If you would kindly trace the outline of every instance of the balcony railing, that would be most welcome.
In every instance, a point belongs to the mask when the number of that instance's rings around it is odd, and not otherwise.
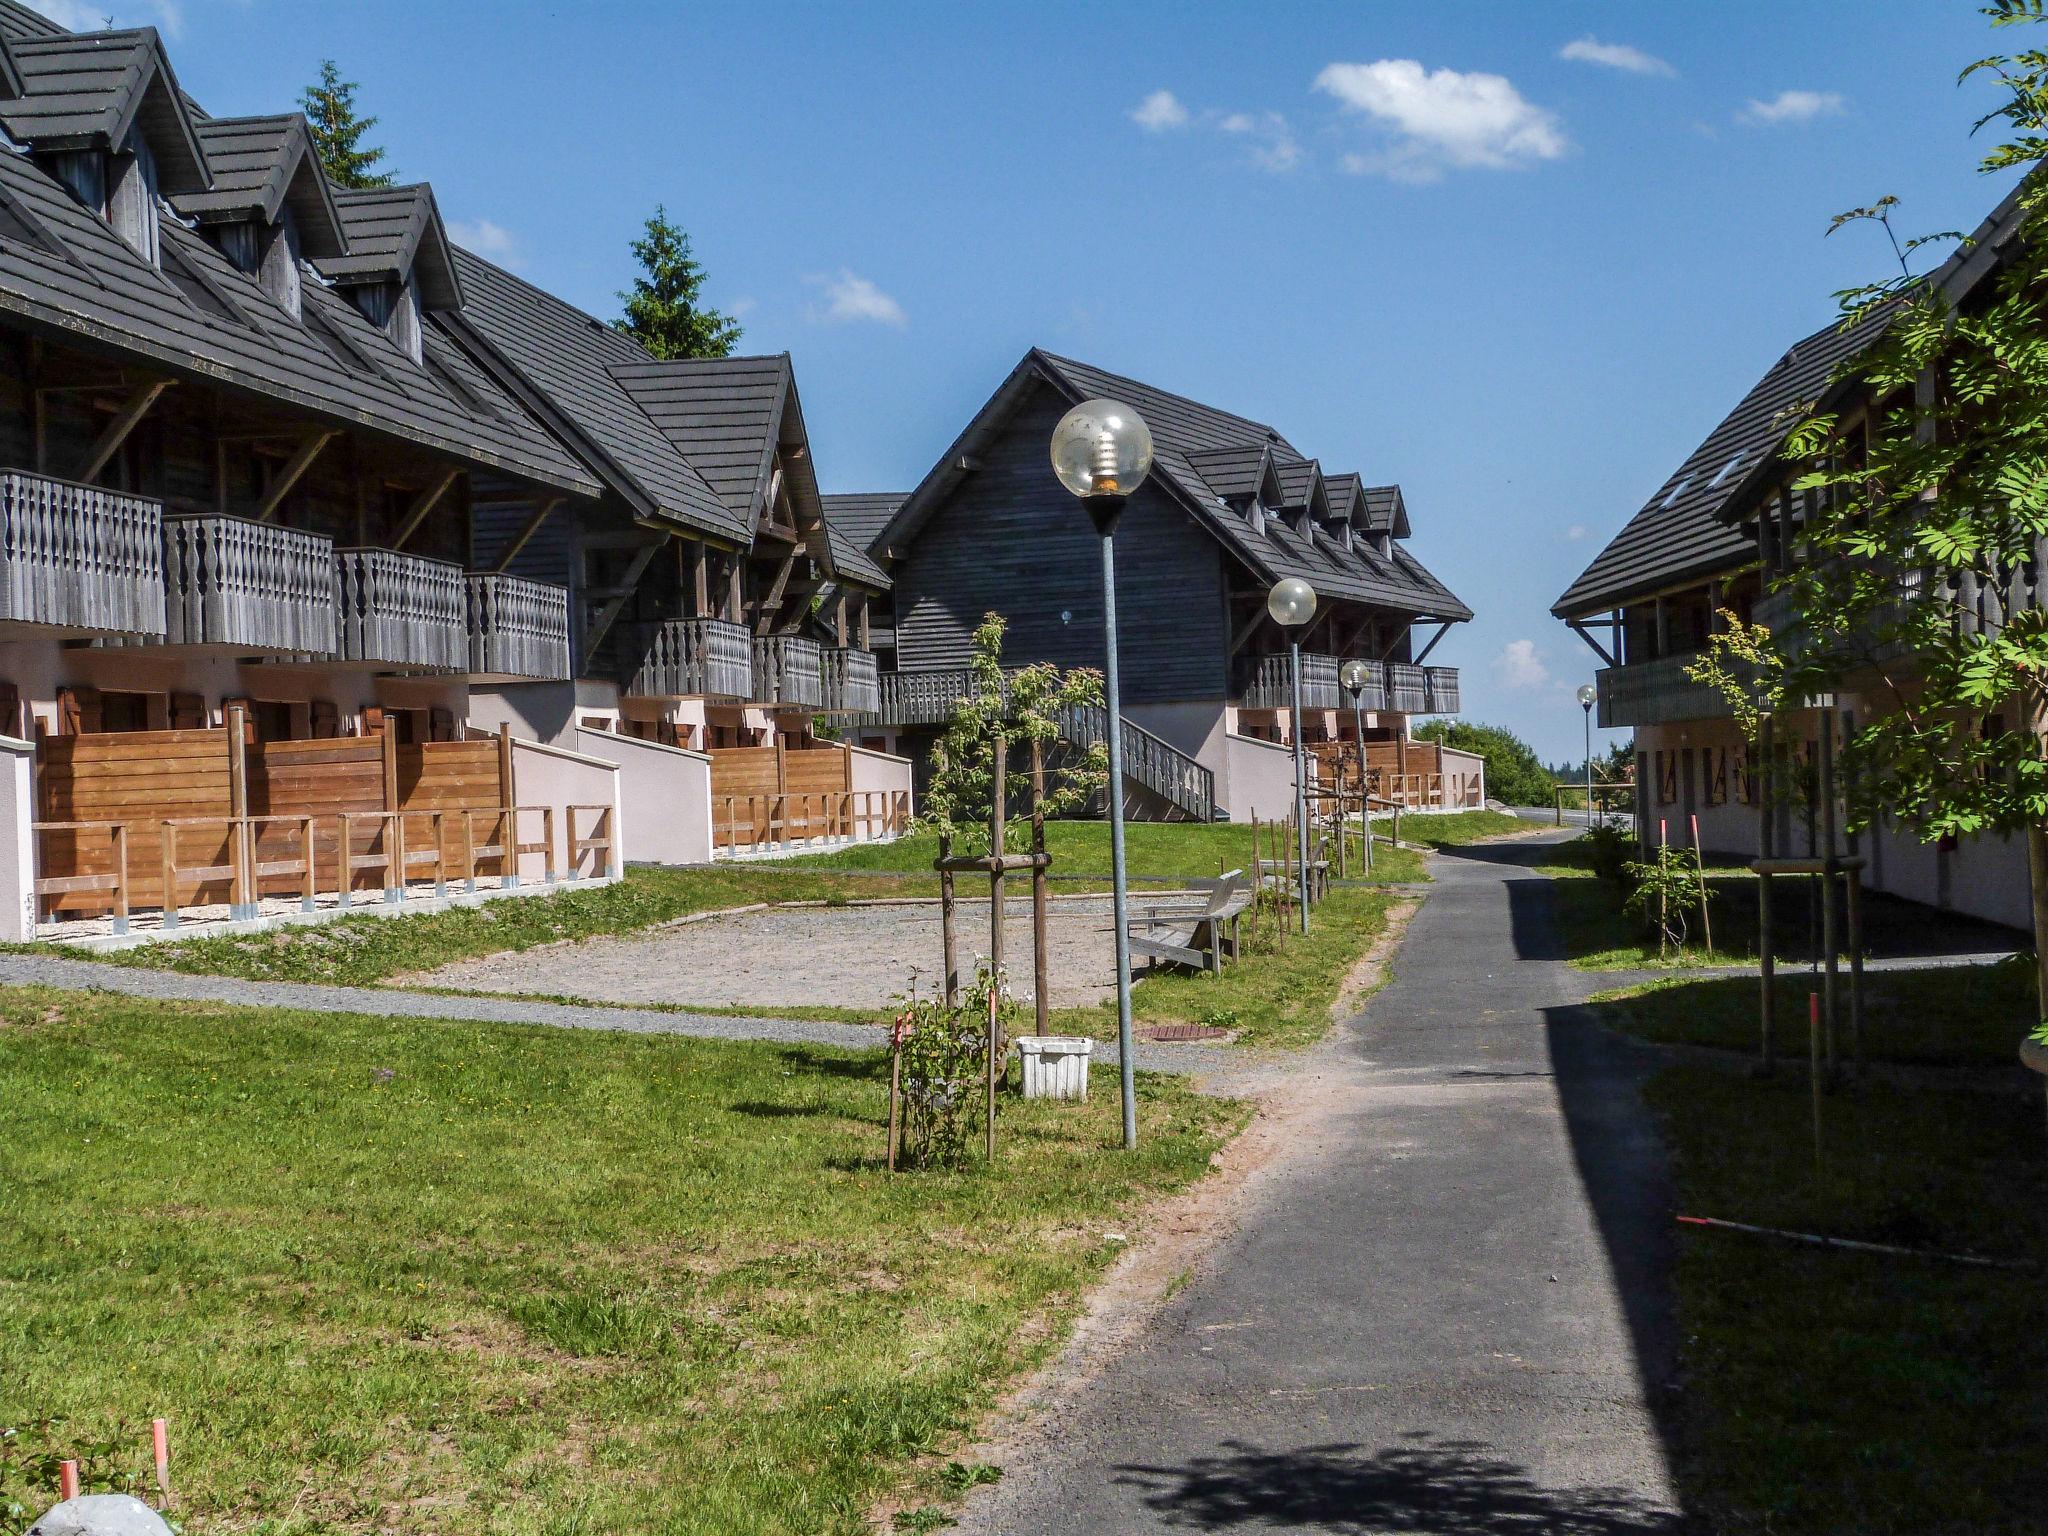
[[[825,648],[821,654],[822,708],[828,712],[871,714],[880,708],[880,688],[876,658],[872,652],[852,647]]]
[[[170,644],[227,646],[242,652],[267,651],[323,657],[334,655],[338,645],[337,563],[332,539],[312,533],[230,516],[175,516],[164,521],[163,544],[167,596],[165,641]]]
[[[1461,712],[1460,684],[1458,669],[1451,667],[1433,666],[1424,668],[1427,713],[1452,716]]]
[[[0,472],[0,620],[156,638],[166,631],[162,507],[157,502],[16,470]]]
[[[472,676],[556,680],[566,680],[571,676],[568,627],[568,595],[565,587],[499,573],[470,573],[466,579],[467,598],[468,670]]]
[[[1682,654],[1629,663],[1597,672],[1598,724],[1603,728],[1623,728],[1683,721],[1727,718],[1732,713],[1727,699],[1718,689],[1696,682],[1686,675],[1686,669],[1698,660],[1697,654]]]
[[[1430,708],[1426,671],[1423,667],[1410,664],[1389,662],[1387,666],[1388,678],[1388,707],[1390,711],[1409,714],[1426,713]]]
[[[944,724],[950,722],[955,706],[964,695],[970,677],[964,669],[883,673],[880,678],[880,704],[876,720],[867,723],[894,725]]]
[[[815,642],[792,636],[759,637],[753,641],[754,702],[785,707],[819,708],[823,702],[820,646]]]
[[[1251,709],[1288,709],[1292,708],[1291,654],[1282,654],[1257,658],[1240,698],[1241,707]],[[1301,656],[1301,700],[1303,709],[1334,709],[1346,704],[1339,683],[1339,661],[1334,655],[1304,652]]]
[[[335,551],[339,619],[337,652],[342,659],[449,672],[467,671],[469,658],[464,571],[453,563],[383,549],[355,548]]]
[[[1386,668],[1384,663],[1371,660],[1362,660],[1357,663],[1365,668],[1365,682],[1359,693],[1357,705],[1361,711],[1381,711],[1387,708]],[[1352,702],[1349,690],[1343,691],[1343,704],[1348,707]],[[1340,668],[1340,685],[1343,669],[1354,664],[1347,660]]]
[[[630,696],[665,698],[689,697],[744,700],[754,697],[752,636],[744,626],[712,618],[675,619],[646,627],[640,638],[641,661],[626,691]]]

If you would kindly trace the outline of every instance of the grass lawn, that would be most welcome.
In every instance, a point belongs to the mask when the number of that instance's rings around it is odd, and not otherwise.
[[[1685,1504],[1706,1531],[1759,1536],[2028,1532],[2040,1529],[2036,1453],[2048,1426],[2048,1337],[2038,1325],[2039,1273],[1982,1270],[1930,1260],[1834,1252],[1724,1232],[1685,1231],[1676,1278],[1685,1391],[1677,1407]],[[1821,1172],[1815,1173],[1811,1094],[1804,1070],[1804,983],[1791,980],[1781,1010],[1797,1030],[1786,1043],[1801,1059],[1769,1080],[1695,1061],[1664,1066],[1647,1089],[1673,1151],[1680,1212],[1924,1250],[2048,1264],[2048,1149],[2039,1096],[1942,1091],[1863,1081],[1824,1098]],[[2033,1011],[2023,980],[2011,967],[1871,975],[1870,1059],[1894,1063],[1997,1064],[2008,1076]],[[1607,1023],[1649,1039],[1755,1049],[1755,979],[1675,979],[1595,1002]]]
[[[2038,1451],[2048,1433],[2048,1337],[2039,1324],[2040,1275],[1817,1249],[1724,1232],[1686,1233],[1676,1280],[1684,1372],[1678,1467],[1687,1507],[1708,1531],[1778,1536],[1923,1536],[2040,1531]],[[1824,1106],[1825,1174],[1813,1174],[1810,1102],[1803,1076],[1785,1073],[1767,1082],[1695,1064],[1661,1070],[1648,1089],[1674,1148],[1681,1211],[1840,1237],[2048,1263],[2048,1162],[2039,1099],[1965,1095],[1866,1084],[1831,1096]]]
[[[30,1452],[88,1446],[120,1429],[126,1451],[90,1461],[87,1481],[99,1487],[145,1467],[148,1419],[169,1416],[187,1532],[384,1531],[549,1536],[604,1532],[858,1532],[872,1503],[901,1486],[913,1459],[949,1448],[1012,1373],[1042,1355],[1146,1198],[1194,1180],[1242,1112],[1164,1081],[1141,1080],[1141,1151],[1114,1152],[1115,1094],[1082,1107],[1005,1103],[997,1166],[891,1178],[881,1170],[886,1068],[879,1054],[468,1024],[143,1003],[98,994],[0,990],[0,1133],[10,1151],[0,1194],[0,1421],[24,1432],[0,1457],[0,1502],[42,1507],[52,1490],[22,1483]]]
[[[1866,972],[1864,1044],[1868,1060],[1943,1066],[1986,1065],[2010,1067],[2036,1019],[2031,989],[2022,966],[2000,965]],[[1755,1053],[1759,1044],[1759,980],[1751,977],[1664,980],[1607,995],[1616,1023],[1639,1037],[1661,1042],[1699,1045]],[[1821,987],[1818,979],[1805,971],[1778,974],[1774,991],[1778,1054],[1804,1062],[1808,1051],[1808,996]],[[1846,1031],[1847,983],[1845,971],[1838,1003],[1842,1017],[1840,1047],[1846,1060],[1849,1047]]]

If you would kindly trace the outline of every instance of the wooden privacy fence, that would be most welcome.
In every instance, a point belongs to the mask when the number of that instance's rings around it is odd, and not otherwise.
[[[852,788],[852,753],[844,746],[828,744],[791,751],[779,742],[769,746],[712,750],[711,788],[714,851],[833,839],[871,840],[907,830],[910,794],[905,790],[856,790]]]
[[[306,910],[324,890],[345,906],[362,890],[399,901],[410,884],[430,880],[439,895],[456,882],[473,891],[481,878],[516,884],[519,856],[539,854],[549,882],[557,877],[553,808],[515,805],[510,737],[400,745],[390,731],[351,738],[250,742],[241,710],[232,706],[226,728],[93,734],[46,739],[39,747],[37,774],[37,916],[111,914],[121,931],[132,909],[159,909],[172,929],[182,907],[226,904],[237,917],[255,916],[260,897],[298,897]],[[567,808],[572,871],[579,852],[612,849],[609,806]],[[576,812],[601,812],[585,838],[577,838]],[[538,825],[540,842],[521,841]]]
[[[1365,782],[1369,793],[1401,802],[1408,809],[1476,808],[1481,804],[1479,779],[1468,773],[1453,770],[1436,742],[1398,741],[1365,742]],[[1316,760],[1319,782],[1335,787],[1357,788],[1360,768],[1357,744],[1348,742],[1321,742],[1308,748]],[[1467,760],[1454,752],[1453,757],[1461,764]]]

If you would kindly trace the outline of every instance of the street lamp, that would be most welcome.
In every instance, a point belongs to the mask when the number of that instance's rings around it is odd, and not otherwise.
[[[1366,757],[1362,726],[1361,700],[1363,691],[1370,678],[1370,672],[1365,662],[1354,659],[1345,663],[1340,672],[1340,681],[1350,695],[1354,717],[1354,740],[1358,755],[1360,774],[1361,808],[1366,869],[1370,871],[1373,865],[1369,796],[1367,789]]]
[[[1317,604],[1316,593],[1307,581],[1289,576],[1276,582],[1269,592],[1267,606],[1270,617],[1289,635],[1291,655],[1292,729],[1296,803],[1300,930],[1305,936],[1309,932],[1308,911],[1309,878],[1305,764],[1302,737],[1302,710],[1300,632],[1313,618]]]
[[[1100,537],[1106,647],[1105,683],[1109,766],[1108,805],[1111,833],[1114,938],[1123,1142],[1127,1150],[1137,1145],[1123,800],[1123,774],[1113,532],[1126,502],[1147,477],[1153,460],[1153,438],[1139,414],[1113,399],[1090,399],[1071,408],[1058,423],[1051,438],[1051,460],[1060,483],[1081,501]]]
[[[1586,809],[1586,823],[1589,828],[1594,824],[1593,771],[1591,755],[1591,714],[1598,695],[1596,687],[1590,683],[1579,686],[1576,696],[1585,714],[1585,741],[1586,745],[1585,764],[1587,804]]]

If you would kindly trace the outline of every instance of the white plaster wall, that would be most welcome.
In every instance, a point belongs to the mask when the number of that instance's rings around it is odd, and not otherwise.
[[[1249,822],[1255,813],[1261,820],[1278,820],[1292,812],[1294,801],[1294,768],[1291,747],[1230,733],[1225,739],[1229,799],[1222,800],[1223,776],[1219,776],[1218,796],[1233,822]]]
[[[848,745],[850,788],[855,791],[875,791],[911,793],[913,789],[913,765],[909,759],[861,747]],[[857,801],[854,809],[875,812],[885,809],[885,802],[876,801],[865,805]],[[871,832],[864,827],[856,834],[863,839],[879,834],[879,828]],[[910,814],[915,815],[914,795],[909,802]]]
[[[0,942],[25,942],[36,937],[34,886],[35,881],[33,766],[35,748],[32,742],[0,735]]]
[[[558,871],[577,878],[618,873],[616,861],[608,870],[597,852],[585,854],[572,865],[566,853],[570,836],[568,806],[609,805],[612,809],[614,852],[631,845],[631,827],[626,823],[620,788],[620,770],[616,764],[555,746],[513,738],[514,803],[521,806],[550,806],[554,808],[554,836]],[[523,880],[539,880],[545,870],[540,854],[522,855],[519,872]],[[538,842],[541,834],[534,815],[521,816],[520,841]],[[596,816],[586,810],[575,817],[579,834],[590,835]]]
[[[1482,807],[1486,798],[1484,758],[1459,749],[1440,747],[1440,754],[1444,786],[1445,808],[1449,810]],[[1469,791],[1476,786],[1476,796]]]
[[[616,765],[626,824],[632,829],[621,844],[626,862],[676,865],[706,863],[712,858],[711,761],[708,755],[608,732],[576,729],[568,745],[584,756]]]

